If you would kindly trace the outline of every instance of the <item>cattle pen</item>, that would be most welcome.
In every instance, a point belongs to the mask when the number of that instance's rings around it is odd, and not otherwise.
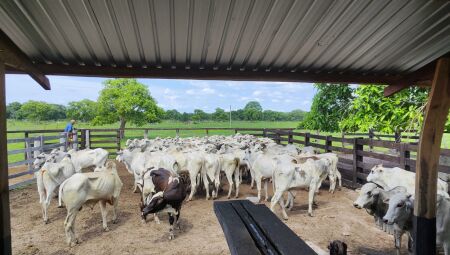
[[[250,134],[257,137],[269,137],[279,144],[294,144],[300,146],[311,146],[323,152],[333,152],[338,154],[339,158],[338,168],[343,175],[343,183],[346,187],[354,189],[359,187],[366,182],[366,178],[371,168],[377,164],[382,164],[387,167],[396,167],[415,172],[417,149],[416,136],[377,134],[385,138],[394,138],[394,141],[376,139],[374,133],[346,133],[347,137],[327,135],[318,135],[313,132],[304,132],[297,131],[293,128],[270,129],[266,128],[211,128],[137,128],[115,129],[103,129],[93,128],[76,130],[73,137],[72,148],[84,149],[89,148],[102,148],[108,150],[112,158],[122,149],[121,137],[128,132],[127,138],[154,138],[153,131],[164,131],[166,136],[177,137],[181,135],[185,137],[193,135],[199,136],[204,135],[213,135],[219,131],[225,131],[231,134]],[[11,189],[29,183],[33,180],[31,165],[33,158],[37,152],[49,151],[53,148],[61,148],[65,151],[68,146],[66,138],[67,134],[62,133],[58,130],[19,130],[15,131],[8,131],[8,133],[25,137],[9,139],[7,143],[24,143],[25,149],[11,150],[8,154],[24,153],[24,160],[9,163],[10,173],[9,177],[12,181]],[[450,166],[445,158],[450,157],[450,149],[441,149],[438,171],[450,175]],[[25,171],[19,172],[14,167],[21,166],[27,166]],[[411,143],[407,141],[401,142],[395,137],[412,139]],[[29,179],[23,180],[23,175],[29,175]],[[43,140],[47,141],[46,145],[41,145]],[[20,182],[15,180],[20,178]]]

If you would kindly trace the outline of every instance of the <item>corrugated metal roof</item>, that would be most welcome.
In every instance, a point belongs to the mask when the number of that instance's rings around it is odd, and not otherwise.
[[[120,66],[152,68],[170,68],[283,72],[324,72],[372,74],[395,74],[413,72],[450,51],[450,1],[373,0],[341,1],[313,0],[107,0],[1,0],[0,5],[0,27],[24,53],[36,63],[97,66]]]

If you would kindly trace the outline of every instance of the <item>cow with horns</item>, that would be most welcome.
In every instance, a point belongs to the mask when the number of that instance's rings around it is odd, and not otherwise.
[[[174,231],[173,226],[175,221],[176,228],[180,230],[179,220],[181,207],[183,202],[186,197],[187,193],[186,187],[183,179],[179,177],[171,171],[161,168],[157,170],[150,169],[151,185],[154,185],[154,195],[149,195],[146,199],[142,199],[141,206],[141,214],[144,221],[145,221],[147,215],[152,213],[167,212],[169,216],[170,229],[169,234],[169,239],[174,239]]]

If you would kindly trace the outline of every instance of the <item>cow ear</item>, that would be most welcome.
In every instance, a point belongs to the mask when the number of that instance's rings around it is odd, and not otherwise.
[[[390,199],[391,198],[384,198],[383,201],[383,203],[388,204]]]

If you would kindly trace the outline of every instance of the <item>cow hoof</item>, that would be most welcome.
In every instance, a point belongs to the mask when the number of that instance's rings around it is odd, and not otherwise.
[[[317,202],[314,201],[312,204],[315,206],[318,206]]]
[[[105,228],[104,229],[105,232],[109,232],[111,230],[107,227]]]
[[[65,206],[61,205],[56,208],[65,208],[63,207]]]
[[[114,224],[117,224],[118,223],[118,219],[116,219],[112,220],[113,225]]]
[[[174,238],[174,234],[169,234],[169,240],[173,240]]]
[[[308,214],[310,217],[314,217],[314,214],[313,213],[309,213]]]
[[[181,225],[179,223],[176,227],[177,230],[181,230]]]
[[[48,224],[49,223],[49,219],[44,219],[44,224]]]

